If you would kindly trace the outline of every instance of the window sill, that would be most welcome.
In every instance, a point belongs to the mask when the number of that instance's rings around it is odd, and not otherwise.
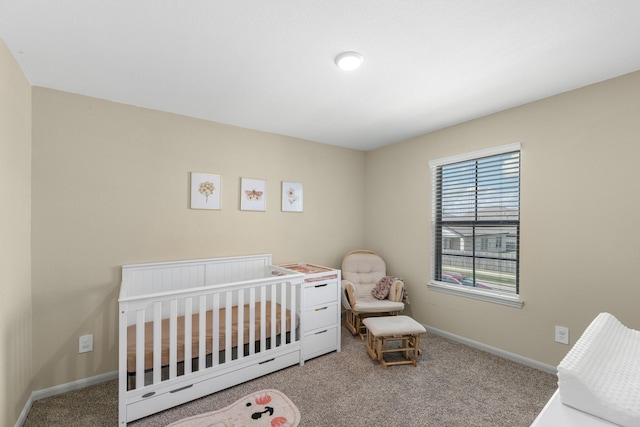
[[[479,300],[508,306],[516,308],[522,308],[524,302],[520,300],[517,295],[512,295],[502,294],[494,291],[490,291],[457,285],[434,281],[432,281],[426,285],[431,290]]]

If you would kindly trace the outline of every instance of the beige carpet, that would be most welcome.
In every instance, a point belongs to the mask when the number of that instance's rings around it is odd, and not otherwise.
[[[257,379],[131,423],[134,427],[165,426],[181,419],[227,407],[242,397],[263,389],[279,389],[294,402],[301,414],[300,426],[409,426],[466,427],[470,426],[505,427],[529,426],[557,387],[557,378],[553,375],[474,349],[433,334],[427,333],[421,341],[422,356],[418,358],[418,366],[395,366],[385,370],[368,356],[363,342],[342,328],[342,352],[329,354]],[[117,381],[110,381],[92,387],[36,401],[24,426],[117,426]]]

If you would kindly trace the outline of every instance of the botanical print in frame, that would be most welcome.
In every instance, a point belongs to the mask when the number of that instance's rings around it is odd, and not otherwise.
[[[288,182],[282,181],[282,212],[303,212],[303,187],[302,183]]]
[[[191,209],[221,209],[221,176],[217,174],[198,173],[192,172],[191,175]]]
[[[266,211],[266,181],[257,179],[241,178],[240,205],[240,210],[259,211]]]

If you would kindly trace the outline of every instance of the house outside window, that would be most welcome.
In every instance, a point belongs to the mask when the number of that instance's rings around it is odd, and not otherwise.
[[[433,209],[432,228],[433,250],[432,271],[429,288],[435,290],[518,307],[522,306],[519,296],[520,162],[521,145],[519,143],[433,161],[429,163],[432,170],[432,201]]]

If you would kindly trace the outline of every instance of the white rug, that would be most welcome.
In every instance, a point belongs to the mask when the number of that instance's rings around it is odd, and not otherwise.
[[[269,389],[253,393],[220,410],[189,417],[171,424],[167,427],[281,427],[293,427],[298,426],[300,419],[300,414],[298,409],[288,397],[278,390]]]

